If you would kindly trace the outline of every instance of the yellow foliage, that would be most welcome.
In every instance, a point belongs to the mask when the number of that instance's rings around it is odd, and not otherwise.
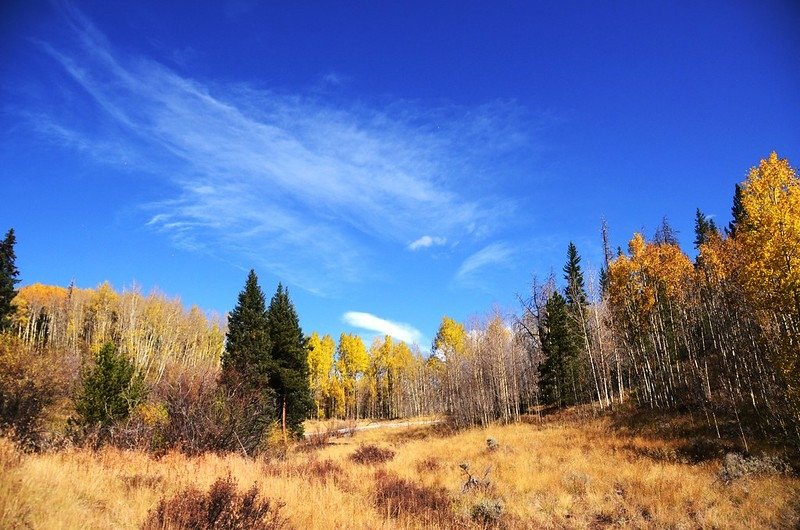
[[[798,339],[796,327],[800,317],[800,181],[796,172],[789,164],[788,159],[780,159],[774,151],[756,167],[752,168],[742,188],[742,204],[745,214],[743,226],[738,230],[736,238],[742,251],[744,262],[743,281],[747,294],[765,321],[795,321],[794,326],[779,326],[778,336],[779,344],[772,361],[786,384],[790,396],[800,401],[800,351],[797,346]]]
[[[466,346],[466,333],[464,325],[445,315],[442,319],[434,341],[434,349],[439,351],[444,356],[445,360],[455,355],[456,356],[463,354]]]
[[[648,243],[640,233],[635,233],[628,245],[630,256],[621,255],[610,263],[608,272],[609,286],[608,292],[614,307],[629,307],[635,318],[645,319],[655,307],[659,297],[663,295],[670,299],[681,299],[686,295],[694,270],[691,260],[682,251],[677,245]]]
[[[162,403],[142,403],[136,409],[135,414],[142,419],[143,423],[149,427],[161,427],[166,426],[169,422],[169,414],[166,406]]]
[[[745,284],[753,300],[778,312],[791,312],[800,315],[800,180],[787,159],[780,159],[774,151],[766,160],[761,160],[759,166],[752,168],[742,188],[742,204],[747,219],[737,238],[746,257],[745,274]]]

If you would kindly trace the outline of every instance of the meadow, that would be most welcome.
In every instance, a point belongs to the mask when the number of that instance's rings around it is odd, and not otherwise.
[[[458,431],[436,423],[357,431],[346,435],[328,436],[339,424],[307,424],[308,432],[322,434],[278,449],[255,459],[233,454],[188,456],[175,452],[158,455],[106,446],[96,451],[75,447],[55,452],[21,453],[7,440],[0,441],[0,527],[8,529],[140,529],[162,499],[183,498],[205,494],[218,479],[232,479],[241,493],[255,486],[259,497],[271,500],[272,528],[330,529],[417,528],[792,528],[798,525],[800,481],[779,459],[733,457],[728,443],[712,439],[669,436],[679,420],[651,418],[639,424],[620,425],[614,417],[574,413],[543,419],[533,417],[522,423]]]

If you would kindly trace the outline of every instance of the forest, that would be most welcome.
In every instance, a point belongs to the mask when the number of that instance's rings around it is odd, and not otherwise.
[[[711,438],[732,440],[744,455],[768,442],[788,462],[797,462],[800,446],[800,178],[788,160],[772,153],[749,170],[745,180],[734,187],[730,221],[723,225],[696,209],[693,257],[684,252],[666,218],[653,235],[632,234],[626,248],[613,248],[605,221],[598,233],[605,252],[598,273],[584,268],[578,247],[568,241],[560,276],[533,280],[514,315],[495,311],[462,323],[443,315],[432,345],[407,344],[386,335],[367,344],[357,334],[343,333],[338,337],[304,332],[288,291],[282,284],[268,300],[251,269],[233,312],[214,316],[155,291],[145,295],[138,286],[119,292],[106,282],[92,289],[20,283],[14,250],[16,235],[11,228],[0,246],[0,430],[23,452],[45,454],[82,446],[96,451],[109,447],[161,455],[237,454],[249,459],[285,454],[311,434],[312,424],[442,417],[453,432],[530,422],[580,411],[594,418],[651,413],[699,418]]]

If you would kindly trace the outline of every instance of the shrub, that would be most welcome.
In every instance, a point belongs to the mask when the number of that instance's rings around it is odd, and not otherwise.
[[[78,417],[78,423],[85,426],[99,425],[103,429],[107,428],[117,421],[127,418],[130,413],[144,398],[145,390],[142,374],[137,374],[133,362],[118,351],[115,345],[109,342],[100,349],[96,356],[94,366],[84,371],[81,388],[76,400],[75,407]]]
[[[563,476],[562,482],[566,490],[572,495],[581,496],[586,494],[591,481],[591,477],[584,473],[572,471]]]
[[[355,463],[372,465],[386,462],[394,458],[395,452],[390,449],[384,449],[371,444],[367,444],[359,447],[350,457]]]
[[[498,526],[501,521],[503,513],[503,505],[501,501],[492,499],[484,499],[473,505],[471,512],[471,517],[474,522],[486,526]]]
[[[178,371],[165,377],[154,392],[165,408],[169,419],[162,432],[165,446],[190,454],[199,454],[206,451],[225,452],[244,452],[250,457],[265,449],[266,436],[274,418],[274,408],[267,397],[245,390],[243,386],[229,379],[226,385],[218,385],[213,371]]]
[[[727,483],[739,478],[752,475],[769,475],[788,474],[792,471],[790,466],[786,462],[779,458],[766,455],[747,457],[737,453],[727,453],[723,460],[723,466],[718,475],[722,481]]]
[[[441,463],[438,458],[433,456],[429,456],[424,459],[417,462],[416,465],[416,469],[418,473],[438,471],[441,467]]]
[[[26,345],[21,341],[9,335],[0,335],[0,432],[9,433],[15,441],[26,447],[32,448],[37,447],[41,439],[41,430],[45,409],[56,400],[58,383],[49,358]]]
[[[436,523],[441,524],[452,518],[450,500],[445,489],[440,487],[429,487],[418,485],[395,474],[382,470],[378,470],[375,475],[376,486],[375,497],[375,502],[378,507],[385,511],[392,517],[399,517],[405,514],[412,515],[415,520],[428,524]]]
[[[243,494],[238,491],[236,482],[230,477],[217,479],[206,494],[194,488],[190,488],[169,499],[162,499],[156,508],[151,511],[142,526],[142,530],[162,530],[167,528],[177,530],[276,530],[289,528],[288,521],[281,515],[282,503],[260,498],[256,484]]]

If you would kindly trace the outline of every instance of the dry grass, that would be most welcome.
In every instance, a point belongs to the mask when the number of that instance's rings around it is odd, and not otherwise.
[[[612,429],[609,420],[597,419],[574,423],[522,424],[448,433],[438,426],[410,427],[405,438],[401,429],[363,431],[350,438],[337,438],[312,451],[291,450],[283,460],[249,460],[235,455],[190,457],[173,452],[157,459],[144,453],[107,448],[94,452],[78,449],[42,454],[19,454],[6,440],[0,440],[0,528],[69,529],[139,528],[159,502],[191,487],[206,492],[217,479],[231,475],[243,492],[256,485],[261,496],[283,504],[282,512],[292,528],[331,529],[494,527],[507,528],[791,528],[798,524],[799,479],[784,475],[751,475],[726,482],[718,478],[722,464],[719,458],[692,463],[671,456],[679,453],[680,443]],[[374,465],[358,465],[351,460],[353,453],[366,444],[394,451],[394,459]],[[462,463],[484,483],[462,491],[467,478]],[[488,437],[499,442],[496,450],[487,448]]]

